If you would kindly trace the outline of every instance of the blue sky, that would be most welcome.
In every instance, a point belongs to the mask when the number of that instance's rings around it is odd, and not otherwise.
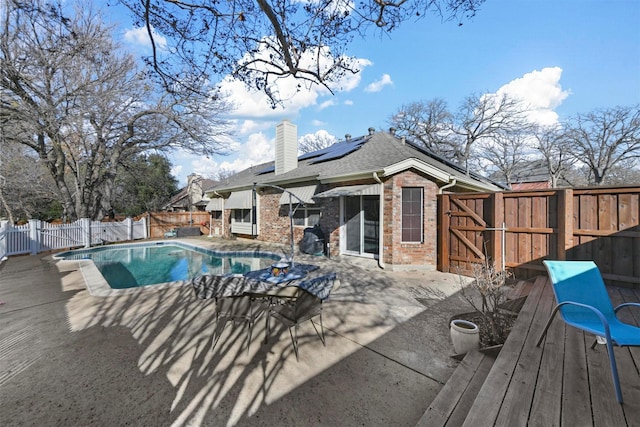
[[[576,113],[585,113],[595,109],[640,103],[640,0],[487,0],[475,17],[458,26],[456,22],[442,22],[434,16],[406,24],[390,35],[371,35],[365,40],[358,39],[350,46],[349,53],[361,59],[362,71],[343,85],[344,89],[332,95],[320,89],[306,91],[297,95],[282,108],[273,111],[264,96],[249,93],[239,84],[227,81],[222,86],[240,106],[230,117],[238,128],[234,142],[235,154],[207,159],[175,152],[170,158],[174,165],[174,173],[182,185],[186,185],[186,176],[193,172],[212,177],[221,169],[238,170],[273,159],[273,145],[276,124],[285,117],[298,125],[298,137],[319,132],[342,139],[346,133],[356,136],[365,134],[368,128],[387,129],[389,117],[403,105],[415,101],[443,98],[452,110],[457,108],[465,97],[474,93],[506,92],[528,101],[537,107],[533,120],[546,123],[562,120]],[[143,52],[145,40],[122,19],[120,30],[128,48]],[[291,82],[283,82],[283,91]]]

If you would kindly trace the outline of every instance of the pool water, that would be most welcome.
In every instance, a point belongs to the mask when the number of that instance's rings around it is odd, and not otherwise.
[[[186,280],[204,274],[215,274],[219,275],[234,274],[243,274],[249,271],[258,270],[269,266],[281,257],[274,254],[247,252],[218,252],[195,247],[190,247],[174,244],[156,244],[147,245],[128,245],[103,247],[86,250],[72,251],[59,255],[64,259],[91,259],[112,289],[123,289]]]

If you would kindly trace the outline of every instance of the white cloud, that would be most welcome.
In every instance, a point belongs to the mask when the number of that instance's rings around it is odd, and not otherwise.
[[[349,106],[354,105],[354,104],[353,100],[345,100],[343,104]]]
[[[558,121],[558,115],[554,110],[572,93],[568,90],[563,90],[560,81],[563,70],[559,67],[548,67],[540,70],[535,70],[519,78],[513,80],[500,88],[496,93],[498,95],[506,94],[517,99],[524,101],[532,110],[529,114],[529,120],[535,123],[546,125],[555,125]]]
[[[260,121],[247,119],[249,120],[239,120],[235,121],[235,126],[238,132],[242,135],[247,135],[261,131],[274,128],[276,124],[276,121],[264,120]]]
[[[384,87],[389,85],[393,85],[393,82],[389,74],[383,74],[381,78],[377,81],[374,82],[370,84],[365,88],[365,92],[373,93],[376,92],[380,92]]]
[[[328,100],[323,102],[319,105],[319,109],[322,110],[332,106],[335,106],[336,104],[335,100],[334,99],[330,99]]]
[[[216,173],[218,169],[218,163],[211,158],[200,156],[194,159],[191,163],[192,168],[191,172],[202,176],[208,178],[215,178]]]
[[[178,179],[180,179],[181,173],[182,175],[183,165],[181,164],[173,164],[171,169],[170,172],[172,175]],[[177,185],[180,186],[180,183]]]
[[[124,35],[124,39],[129,43],[147,48],[151,48],[151,41],[146,27],[141,27],[137,28],[132,28],[125,31]],[[156,47],[162,50],[167,50],[167,41],[165,37],[159,34],[152,27],[152,33],[153,37]]]
[[[272,106],[267,95],[263,92],[248,88],[244,83],[227,75],[219,85],[223,93],[228,95],[230,101],[235,107],[232,117],[261,120],[265,119],[274,120],[286,117],[291,119],[298,115],[301,110],[318,104],[321,97],[332,96],[328,89],[320,85],[302,81],[291,76],[274,80],[271,87],[272,91],[282,102],[274,108]],[[322,48],[320,54],[316,56],[311,52],[305,53],[301,60],[300,67],[312,69],[316,66],[317,58],[320,57],[320,70],[328,69],[333,62],[333,58],[327,48]],[[329,88],[335,93],[351,91],[360,84],[362,73],[346,73],[337,81],[328,83]],[[372,64],[368,59],[347,59],[354,68],[361,70]],[[269,52],[264,50],[253,56],[268,58]],[[322,102],[321,107],[325,108],[335,101],[330,100]],[[250,60],[250,56],[245,56],[241,62],[246,62]],[[266,69],[264,65],[260,72]]]
[[[311,121],[312,125],[318,127],[326,125],[326,123],[322,121],[315,119]]]
[[[243,154],[232,161],[224,161],[220,163],[219,168],[230,170],[237,172],[259,164],[274,160],[275,153],[274,150],[275,139],[269,139],[261,132],[250,135],[245,143],[240,145],[239,152]]]

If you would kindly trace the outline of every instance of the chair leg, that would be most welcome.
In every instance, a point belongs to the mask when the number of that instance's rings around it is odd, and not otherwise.
[[[554,308],[554,309],[545,326],[536,344],[536,347],[539,347],[549,328],[554,318],[560,307],[559,305]]]
[[[615,357],[613,346],[610,337],[607,341],[607,348],[610,361],[611,369],[617,401],[622,405],[623,401],[619,379]]]
[[[228,320],[228,318],[224,317],[224,320],[221,326],[218,314],[216,317],[216,322],[215,339],[212,347],[212,351],[215,348],[220,338]]]
[[[316,322],[311,321],[312,324],[316,333],[320,338],[324,346],[326,346],[324,333],[322,316],[322,312],[321,311],[319,315],[320,325],[320,332],[319,332],[315,323]]]
[[[299,361],[298,342],[298,323],[294,326],[289,328],[290,335],[291,337],[294,350],[296,356],[296,360]],[[292,332],[292,329],[294,329],[294,332]]]

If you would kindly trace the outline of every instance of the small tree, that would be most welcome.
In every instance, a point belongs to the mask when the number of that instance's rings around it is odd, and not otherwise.
[[[477,317],[476,321],[480,329],[481,341],[485,347],[504,343],[510,331],[513,321],[513,316],[501,307],[507,300],[507,282],[511,276],[510,272],[497,270],[493,264],[488,259],[482,263],[473,265],[473,280],[468,286],[461,286],[461,294],[463,299],[469,303]]]

